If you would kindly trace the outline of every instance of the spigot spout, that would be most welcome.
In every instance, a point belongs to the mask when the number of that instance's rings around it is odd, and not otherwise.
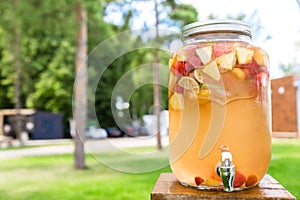
[[[234,181],[235,173],[235,166],[232,161],[232,155],[230,152],[228,147],[223,145],[220,147],[221,153],[221,165],[218,166],[217,171],[218,174],[222,179],[224,190],[224,191],[228,192],[232,192],[234,189],[233,185]],[[227,148],[224,148],[225,147]]]

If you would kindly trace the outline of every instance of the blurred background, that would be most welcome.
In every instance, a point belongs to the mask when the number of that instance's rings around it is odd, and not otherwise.
[[[248,0],[200,0],[196,1],[188,0],[72,0],[1,0],[0,7],[0,143],[2,148],[7,150],[0,150],[0,154],[12,150],[23,150],[30,147],[51,144],[67,146],[67,151],[54,146],[65,155],[11,160],[7,156],[0,167],[0,186],[1,199],[43,199],[50,194],[51,199],[62,199],[57,193],[63,193],[67,199],[144,199],[149,194],[159,172],[171,171],[168,167],[154,173],[138,176],[121,175],[104,166],[96,167],[99,163],[87,154],[87,158],[90,168],[84,172],[76,172],[68,167],[73,161],[72,153],[73,147],[72,137],[76,137],[72,129],[73,109],[79,99],[74,84],[79,65],[83,63],[86,57],[102,42],[117,34],[130,30],[156,28],[170,30],[179,33],[172,38],[178,41],[183,26],[196,21],[204,21],[210,19],[234,19],[243,20],[251,26],[253,35],[253,44],[262,47],[270,54],[270,73],[272,80],[273,134],[274,138],[286,138],[281,140],[275,139],[274,158],[269,172],[281,181],[299,197],[299,180],[295,180],[298,175],[296,168],[285,170],[296,174],[290,176],[288,172],[278,174],[278,166],[292,167],[289,165],[300,159],[299,150],[300,112],[300,0],[270,1]],[[155,136],[157,126],[148,126],[154,120],[163,121],[161,132],[162,137],[169,135],[165,124],[167,120],[167,88],[149,84],[144,85],[136,89],[129,99],[125,99],[121,96],[111,99],[115,84],[123,75],[142,63],[152,63],[158,54],[160,64],[167,66],[170,53],[144,48],[127,53],[114,60],[104,72],[96,90],[94,100],[97,119],[89,118],[89,111],[82,121],[83,138],[92,139],[101,139],[109,137],[120,137],[127,139],[138,136]],[[121,125],[115,122],[111,107],[117,108],[121,117],[123,110],[128,110],[132,120]],[[133,37],[123,43],[133,47],[137,43],[145,42],[142,37]],[[172,50],[172,41],[168,38],[160,37],[161,45]],[[165,143],[159,144],[160,138],[149,145],[160,150]],[[115,181],[107,177],[104,173],[112,173]],[[110,49],[118,48],[119,43],[112,43]],[[54,175],[67,176],[65,182]],[[47,180],[44,186],[38,177],[40,176]],[[29,143],[35,141],[50,140],[46,143]],[[137,183],[124,188],[122,187],[132,181]],[[59,139],[66,139],[61,143],[54,143]],[[167,76],[163,71],[159,71],[161,76]],[[147,184],[141,184],[145,179],[149,180]],[[15,140],[22,141],[13,146]],[[136,167],[141,167],[146,164],[140,163]],[[158,158],[167,161],[167,153],[164,158]],[[39,190],[33,188],[40,184]],[[287,160],[280,159],[287,155]],[[20,167],[27,170],[21,172]],[[160,108],[152,107],[158,104]],[[31,177],[33,173],[40,174]],[[112,181],[112,185],[105,182]],[[86,99],[87,95],[80,98]],[[107,159],[112,156],[107,154]],[[293,163],[294,167],[300,166]],[[75,181],[73,185],[68,183]]]

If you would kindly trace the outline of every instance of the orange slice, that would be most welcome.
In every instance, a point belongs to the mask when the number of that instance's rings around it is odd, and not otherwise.
[[[195,79],[191,77],[187,76],[183,76],[178,82],[178,85],[182,87],[187,90],[192,91],[194,91],[197,95],[199,92],[199,86]]]

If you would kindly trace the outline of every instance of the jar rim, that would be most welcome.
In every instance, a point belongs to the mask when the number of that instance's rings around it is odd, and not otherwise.
[[[215,33],[219,32],[238,33],[248,36],[252,39],[252,35],[250,26],[246,23],[240,20],[207,20],[209,21],[199,22],[195,22],[187,25],[183,27],[183,31],[182,38],[185,38],[195,34]]]

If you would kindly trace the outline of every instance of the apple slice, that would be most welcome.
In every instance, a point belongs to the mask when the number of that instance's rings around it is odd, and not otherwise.
[[[246,64],[251,63],[254,53],[254,51],[250,49],[242,47],[236,47],[236,51],[238,63],[241,64]]]
[[[206,66],[203,70],[204,73],[208,75],[212,78],[217,81],[220,80],[221,76],[220,77],[220,72],[219,72],[217,64],[215,60],[213,61]]]
[[[205,47],[196,49],[196,52],[200,59],[204,65],[208,64],[211,60],[212,50],[212,46],[207,46]]]

